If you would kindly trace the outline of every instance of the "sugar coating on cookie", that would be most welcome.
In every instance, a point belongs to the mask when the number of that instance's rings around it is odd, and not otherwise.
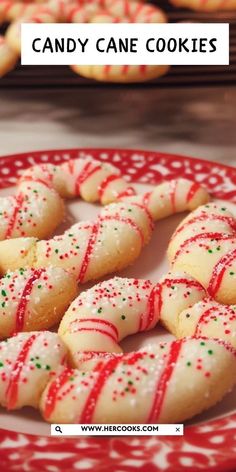
[[[211,299],[203,299],[190,308],[185,310],[180,314],[176,328],[176,335],[180,338],[187,336],[205,336],[211,338],[217,338],[222,339],[232,344],[236,349],[236,306],[222,305]]]
[[[112,355],[110,359],[101,360],[91,370],[87,370],[84,363],[84,370],[66,369],[48,384],[41,398],[40,407],[44,420],[54,423],[178,423],[190,418],[217,403],[234,386],[236,379],[235,371],[236,365],[236,359],[235,350],[229,345],[215,340],[187,338],[183,340],[155,345],[145,351],[138,351],[133,353]]]
[[[187,211],[191,211],[198,207],[198,206],[208,202],[210,197],[206,189],[199,184],[190,180],[181,178],[174,180],[168,181],[158,185],[152,190],[140,195],[128,197],[126,196],[122,197],[123,201],[135,202],[144,204],[148,209],[154,220],[158,220],[179,212]]]
[[[57,334],[46,331],[40,332],[21,333],[0,343],[0,404],[10,410],[28,406],[38,407],[40,397],[44,389],[51,378],[63,364],[66,356],[66,349]]]
[[[77,284],[75,278],[61,268],[49,267],[48,268],[28,269],[21,268],[13,272],[8,271],[0,281],[0,338],[4,339],[18,332],[23,331],[45,330],[53,326],[60,321],[70,303],[77,294],[78,290]]]

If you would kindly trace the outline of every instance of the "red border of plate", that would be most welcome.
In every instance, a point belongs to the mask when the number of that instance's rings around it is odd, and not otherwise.
[[[35,436],[0,430],[0,453],[2,469],[11,472],[15,471],[46,472],[58,472],[63,469],[67,472],[78,471],[87,472],[94,469],[98,472],[112,471],[121,472],[147,472],[171,471],[178,472],[193,472],[197,470],[204,470],[218,472],[235,471],[236,463],[236,413],[199,425],[186,427],[184,437],[143,437],[91,438],[67,439]],[[89,155],[97,159],[114,163],[129,180],[144,183],[156,184],[162,181],[181,177],[190,178],[205,185],[214,197],[225,199],[236,203],[236,168],[200,159],[140,150],[98,149],[67,149],[33,152],[8,156],[0,158],[0,188],[6,188],[15,184],[22,170],[36,163],[50,162],[59,163],[68,159]]]

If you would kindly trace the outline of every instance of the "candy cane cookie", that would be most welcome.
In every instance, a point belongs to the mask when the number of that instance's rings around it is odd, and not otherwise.
[[[61,222],[64,217],[64,204],[58,193],[50,186],[45,184],[45,182],[37,180],[33,182],[23,181],[18,186],[16,195],[0,198],[0,240],[11,238],[15,238],[23,236],[34,236],[40,238],[49,236]]]
[[[143,4],[139,2],[126,0],[103,0],[102,4],[104,11],[100,12],[90,18],[90,22],[95,23],[117,23],[121,22],[126,23],[163,23],[167,21],[165,14],[158,7],[148,4]],[[169,66],[165,65],[118,65],[114,66],[108,65],[104,66],[96,65],[72,65],[71,67],[74,72],[91,79],[101,81],[125,83],[134,82],[142,82],[162,76],[168,71]]]
[[[158,185],[152,190],[141,195],[129,196],[120,196],[119,199],[125,202],[130,201],[128,202],[139,203],[145,205],[155,221],[169,216],[176,213],[187,211],[191,211],[197,208],[201,205],[208,202],[210,197],[209,194],[205,188],[199,184],[190,180],[182,178],[164,182]]]
[[[183,340],[157,344],[149,349],[126,354],[117,354],[98,362],[89,370],[89,365],[85,363],[82,370],[66,368],[57,376],[49,382],[41,398],[40,405],[41,412],[45,420],[52,423],[178,423],[190,418],[216,404],[226,393],[232,389],[236,381],[236,351],[228,344],[218,340],[210,340],[203,338],[187,338]]]
[[[73,301],[61,322],[58,333],[68,347],[71,361],[75,367],[79,366],[85,355],[109,352],[117,353],[122,352],[119,342],[127,336],[152,329],[161,318],[163,322],[170,312],[173,317],[172,324],[174,319],[181,312],[203,298],[205,293],[201,286],[189,276],[185,274],[168,274],[162,283],[154,284],[147,280],[122,278],[116,277],[107,281],[102,282],[83,292]]]
[[[52,376],[54,376],[57,370],[61,368],[64,363],[66,356],[66,349],[62,342],[56,333],[52,333],[47,331],[39,332],[21,333],[0,343],[0,405],[10,410],[21,408],[24,406],[38,407],[40,398],[43,391]]]
[[[220,303],[231,305],[236,304],[236,250],[235,219],[231,213],[227,211],[225,206],[218,204],[213,204],[199,209],[194,212],[181,223],[171,241],[168,252],[173,270],[183,270],[197,279],[204,287],[207,291],[210,297],[214,298]]]
[[[52,239],[39,241],[35,238],[22,238],[7,240],[0,242],[0,272],[4,273],[8,270],[14,270],[21,267],[32,267],[36,268],[52,266],[61,267],[73,274],[79,283],[83,283],[87,281],[97,279],[110,273],[123,269],[132,263],[139,255],[144,245],[148,243],[152,233],[153,225],[152,219],[145,207],[134,204],[115,203],[104,207],[97,219],[93,221],[85,221],[75,224],[61,236],[56,236]]]
[[[103,163],[93,158],[87,157],[85,159],[81,159],[70,160],[60,165],[47,164],[37,165],[30,168],[23,172],[21,182],[27,181],[32,182],[39,180],[52,187],[64,198],[80,197],[88,202],[94,203],[98,201],[102,204],[107,204],[117,200],[122,196],[135,194],[135,190],[126,182],[118,168],[108,163]]]
[[[6,32],[5,38],[8,44],[16,53],[20,55],[21,51],[21,23],[54,23],[57,21],[56,18],[51,10],[42,10],[37,13],[30,15],[25,16],[18,19],[9,26]]]
[[[236,8],[236,0],[171,0],[171,3],[175,6],[179,8],[179,7],[188,8],[199,11],[205,11],[230,10],[235,10]]]
[[[3,339],[21,331],[45,330],[57,324],[61,319],[69,305],[79,292],[75,278],[62,269],[54,267],[49,267],[44,269],[20,269],[13,272],[7,272],[5,276],[0,280],[0,338]]]
[[[0,36],[0,78],[4,76],[4,75],[12,70],[15,66],[19,58],[18,54],[13,50],[12,50],[6,42],[4,37]]]
[[[236,347],[236,306],[222,305],[211,299],[205,299],[200,301],[190,308],[183,311],[179,317],[175,332],[178,338],[181,338],[187,336],[196,336],[194,337],[205,336],[211,338],[219,338],[224,340]]]

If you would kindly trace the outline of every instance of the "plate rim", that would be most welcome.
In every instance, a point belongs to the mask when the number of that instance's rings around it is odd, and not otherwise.
[[[30,157],[37,158],[43,155],[49,155],[49,163],[53,154],[64,155],[69,154],[70,159],[77,158],[79,153],[87,153],[93,155],[97,158],[97,154],[125,153],[129,159],[133,155],[143,155],[145,160],[150,156],[156,158],[165,159],[169,161],[179,160],[180,162],[185,161],[199,164],[208,165],[211,169],[215,166],[223,170],[231,172],[236,175],[236,168],[230,165],[225,164],[196,157],[185,156],[185,155],[160,152],[152,150],[125,148],[115,148],[80,147],[76,148],[59,148],[10,154],[0,156],[0,168],[8,163],[9,167],[15,160],[26,159]],[[234,431],[236,428],[236,412],[196,425],[190,425],[186,426],[183,438],[183,444],[191,444],[194,440],[199,448],[205,450],[204,445],[204,439],[199,441],[196,436],[204,436],[204,428],[210,428],[214,431],[216,426],[227,430],[227,423],[232,423]],[[0,432],[0,442],[6,434],[13,437],[19,435],[26,438],[30,438],[29,442],[33,442],[38,438],[45,438],[45,436],[38,436],[33,434],[19,433],[14,431],[10,431],[1,427]],[[172,452],[177,452],[179,449],[180,440],[175,438],[161,439],[157,440],[158,444],[166,445],[166,447],[172,448]],[[11,186],[6,184],[10,175],[0,175],[0,188],[6,188]],[[222,471],[233,470],[224,463],[220,469],[213,468],[208,468],[208,470]],[[64,438],[64,444],[71,444],[72,439]],[[158,467],[161,465],[156,463],[156,471],[166,470]],[[48,444],[52,440],[51,436],[46,436]],[[138,179],[132,178],[132,173],[130,180],[138,182]],[[219,443],[217,446],[218,454],[221,447]],[[186,468],[183,470],[194,470],[191,465],[191,468]],[[232,460],[231,456],[225,459]],[[60,449],[60,445],[57,441],[58,448]],[[162,180],[168,180],[164,176]],[[0,443],[0,450],[3,451]],[[115,163],[118,167],[120,163]],[[210,440],[208,430],[208,439]],[[127,467],[126,470],[132,470]],[[92,438],[89,436],[88,441]],[[233,201],[228,198],[226,200]]]

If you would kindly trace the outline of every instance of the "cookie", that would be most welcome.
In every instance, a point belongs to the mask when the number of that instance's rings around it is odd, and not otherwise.
[[[190,308],[185,310],[180,314],[176,328],[176,335],[180,338],[187,336],[205,336],[211,338],[217,338],[222,339],[230,343],[236,348],[236,306],[222,305],[211,299],[204,299]]]
[[[48,186],[43,182],[21,182],[18,187],[16,195],[7,197],[0,197],[0,213],[1,217],[0,224],[0,240],[12,238],[17,238],[23,236],[33,236],[40,238],[50,236],[55,229],[62,221],[64,217],[64,205],[62,200],[57,192],[52,187]]]
[[[0,78],[10,71],[14,68],[19,58],[18,54],[13,51],[6,42],[4,38],[5,37],[0,36]]]
[[[180,237],[182,241],[177,244],[174,236],[172,239],[168,251],[173,270],[179,270],[184,271],[191,275],[202,284],[207,291],[209,296],[218,301],[219,303],[232,305],[236,303],[236,294],[235,290],[236,278],[236,240],[234,227],[235,221],[233,217],[229,214],[224,206],[217,206],[217,215],[215,205],[211,208],[209,213],[204,214],[204,220],[198,213],[196,218],[201,220],[199,226],[196,220],[194,212],[190,217],[196,221],[192,224],[185,220],[182,225],[183,231],[183,236],[181,236],[181,226],[176,232],[178,241]]]
[[[171,271],[165,275],[156,286],[156,303],[158,304],[158,308],[160,321],[165,328],[173,334],[177,335],[176,327],[178,323],[179,317],[183,310],[188,309],[204,298],[206,296],[206,292],[200,283],[188,274],[183,272],[173,272]]]
[[[169,216],[176,213],[187,211],[191,211],[203,204],[208,202],[210,197],[209,194],[205,188],[199,184],[190,180],[181,178],[179,179],[164,182],[158,185],[152,190],[147,192],[142,195],[132,196],[124,196],[119,198],[123,201],[127,201],[139,203],[145,205],[155,221]]]
[[[57,324],[61,319],[72,300],[77,296],[78,290],[76,280],[63,269],[54,267],[49,267],[45,269],[20,269],[13,272],[7,272],[5,276],[0,280],[0,338],[3,339],[21,331],[45,330]]]
[[[160,319],[167,328],[175,324],[176,320],[181,312],[203,298],[206,293],[200,284],[185,274],[177,274],[169,273],[160,283],[154,284],[147,280],[122,278],[118,277],[96,284],[90,289],[82,293],[73,301],[61,322],[58,333],[66,344],[70,353],[71,363],[78,368],[85,356],[93,357],[97,353],[104,355],[108,352],[121,353],[120,341],[129,335],[152,329]]]
[[[236,381],[236,351],[224,342],[213,340],[188,338],[183,340],[158,344],[145,351],[141,351],[125,354],[116,354],[105,360],[101,360],[89,370],[89,365],[85,363],[82,370],[67,368],[47,385],[40,402],[40,409],[45,420],[52,423],[117,423],[121,424],[146,423],[181,423],[216,404],[226,393],[232,389]]]
[[[235,10],[236,8],[236,0],[171,0],[171,2],[174,6],[184,8],[189,8],[198,11],[204,11],[208,12],[220,10],[226,11],[229,10]]]
[[[153,227],[153,221],[145,207],[134,204],[116,203],[109,205],[102,210],[97,220],[80,222],[74,225],[61,236],[56,236],[52,239],[39,241],[34,238],[19,238],[15,240],[7,240],[0,242],[0,271],[3,275],[6,271],[28,266],[38,268],[51,266],[64,268],[74,275],[79,283],[82,283],[102,277],[108,274],[122,269],[133,263],[140,254],[143,247],[150,239]]]
[[[165,23],[167,19],[163,11],[156,6],[149,4],[143,4],[139,2],[127,0],[105,0],[98,4],[102,10],[96,9],[92,11],[82,12],[82,19],[91,23]],[[87,78],[99,81],[118,83],[128,83],[143,82],[157,78],[167,73],[169,66],[165,65],[77,65],[71,65],[73,71]],[[70,15],[70,20],[73,22],[81,21],[81,9],[77,13],[75,9],[74,14]]]
[[[60,369],[64,362],[66,354],[66,349],[57,334],[46,331],[40,332],[21,333],[0,343],[0,405],[10,410],[17,409],[26,406],[38,407],[41,394],[49,381],[55,374],[58,369]]]
[[[127,195],[131,195],[135,193],[134,189],[123,178],[118,168],[108,163],[104,163],[89,157],[84,159],[80,158],[79,159],[69,160],[64,163],[59,165],[47,164],[37,165],[30,168],[23,172],[21,181],[25,181],[32,182],[40,180],[51,186],[64,198],[80,197],[86,201],[92,203],[99,202],[102,204],[107,204],[117,200],[122,196]]]

